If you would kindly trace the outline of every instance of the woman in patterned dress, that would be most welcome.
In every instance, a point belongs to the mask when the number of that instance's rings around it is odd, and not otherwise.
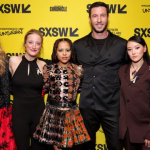
[[[64,148],[69,148],[75,145],[80,144],[86,142],[90,140],[90,138],[84,125],[82,116],[81,115],[77,104],[76,103],[77,91],[80,83],[80,79],[81,79],[83,75],[83,71],[82,67],[72,63],[75,62],[75,55],[72,42],[69,39],[65,38],[63,39],[59,39],[55,41],[53,50],[52,59],[53,64],[49,65],[45,65],[43,72],[44,80],[44,90],[49,92],[49,94],[46,106],[42,116],[34,134],[34,138],[38,139],[40,142],[53,145],[54,149],[56,150]]]
[[[8,63],[8,59],[5,54],[0,45],[0,150],[16,150],[16,147],[14,138],[12,130],[12,106],[10,104],[10,79]]]

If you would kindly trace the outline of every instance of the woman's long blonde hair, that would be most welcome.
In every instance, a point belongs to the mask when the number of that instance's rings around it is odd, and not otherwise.
[[[5,55],[6,57],[5,53],[2,48],[0,44],[0,76],[2,76],[5,70]]]

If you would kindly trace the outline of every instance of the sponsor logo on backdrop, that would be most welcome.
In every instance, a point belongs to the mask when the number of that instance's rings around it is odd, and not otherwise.
[[[0,28],[0,36],[8,36],[16,34],[23,34],[23,28]]]
[[[143,13],[150,13],[150,5],[141,5]]]
[[[27,4],[1,4],[0,7],[0,13],[31,13],[31,10],[30,9],[31,5],[29,4],[25,5]]]
[[[39,31],[43,34],[42,35],[46,37],[48,36],[53,37],[59,37],[57,36],[64,37],[77,37],[80,35],[76,32],[80,29],[76,28],[62,27],[51,27],[49,28],[45,27],[41,27],[40,29],[39,27]]]
[[[126,14],[127,12],[126,8],[127,6],[128,5],[116,4],[107,4],[109,9],[109,13],[113,13]],[[87,12],[89,12],[89,7],[90,9],[91,4],[88,4],[87,7]]]
[[[7,53],[5,54],[9,57],[13,56],[24,55],[24,53]]]
[[[62,6],[51,6],[50,9],[50,11],[56,11],[67,12],[67,7],[65,6],[66,7]]]
[[[118,28],[109,28],[108,30],[112,32],[114,34],[118,36],[121,36],[121,33]]]
[[[96,150],[108,150],[107,147],[107,145],[105,144],[96,144]]]
[[[135,34],[133,35],[135,35],[143,37],[150,37],[150,28],[135,28],[134,31]]]

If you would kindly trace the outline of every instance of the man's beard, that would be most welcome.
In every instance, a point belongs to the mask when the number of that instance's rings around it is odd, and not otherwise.
[[[102,33],[106,30],[108,23],[107,23],[102,30],[98,31],[100,30],[96,30],[96,28],[91,24],[93,30],[97,33]]]

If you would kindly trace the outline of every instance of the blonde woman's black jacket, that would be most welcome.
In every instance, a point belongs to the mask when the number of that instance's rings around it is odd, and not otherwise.
[[[120,87],[120,83],[118,75],[118,71],[121,66],[123,65],[125,56],[126,48],[126,40],[123,39],[113,34],[109,31],[108,30],[109,34],[104,45],[103,46],[102,50],[99,52],[91,36],[91,33],[88,35],[74,42],[75,53],[76,53],[78,63],[82,65],[84,70],[84,75],[81,87],[81,93],[80,97],[79,106],[80,108],[89,109],[100,110],[104,110],[119,109],[119,101]]]

